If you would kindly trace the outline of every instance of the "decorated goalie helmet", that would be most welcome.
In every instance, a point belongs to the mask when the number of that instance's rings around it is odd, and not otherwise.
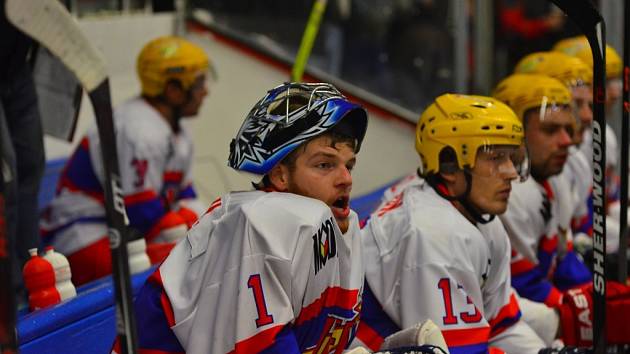
[[[416,149],[420,156],[422,163],[420,170],[421,175],[428,176],[457,169],[471,171],[475,165],[478,152],[484,152],[492,155],[496,158],[497,166],[495,173],[503,173],[502,168],[513,166],[521,180],[528,178],[529,166],[526,150],[524,144],[524,131],[521,121],[507,105],[491,97],[453,94],[445,94],[438,97],[422,114],[417,124],[416,131]],[[454,165],[450,166],[444,164],[444,150],[452,150],[455,158]],[[511,165],[505,163],[508,159],[512,161]]]
[[[356,152],[358,152],[367,128],[367,113],[362,107],[349,101],[332,85],[325,83],[286,83],[268,91],[266,95],[253,107],[230,145],[229,166],[235,169],[261,175],[265,175],[277,164],[302,143],[332,129],[356,139]]]
[[[184,90],[190,89],[198,77],[209,71],[211,79],[216,77],[213,67],[203,49],[193,43],[181,38],[173,36],[163,36],[155,39],[146,44],[139,55],[137,61],[137,72],[141,82],[142,90],[142,94],[151,97],[162,94],[167,83],[172,80],[176,80],[180,82]]]

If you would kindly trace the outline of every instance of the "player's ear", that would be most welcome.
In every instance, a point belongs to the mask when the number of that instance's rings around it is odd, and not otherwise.
[[[285,164],[279,163],[271,169],[272,170],[268,173],[269,181],[272,188],[278,191],[283,192],[288,191],[289,183],[289,168]]]
[[[456,182],[457,178],[456,174],[458,173],[456,172],[440,172],[440,175],[441,177],[446,183],[453,184]]]

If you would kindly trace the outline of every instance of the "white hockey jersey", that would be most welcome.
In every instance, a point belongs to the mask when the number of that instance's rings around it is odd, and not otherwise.
[[[400,193],[373,214],[363,230],[364,258],[371,260],[366,265],[366,281],[362,317],[357,339],[374,350],[378,349],[384,337],[402,328],[407,328],[428,318],[433,320],[441,329],[451,353],[485,353],[492,339],[499,339],[504,350],[521,353],[536,352],[544,345],[530,328],[519,322],[520,312],[515,297],[511,294],[509,267],[510,258],[508,238],[499,219],[484,225],[474,226],[448,201],[437,194],[431,187],[418,177],[412,185],[407,183]]]
[[[231,193],[216,201],[199,222],[175,248],[141,291],[136,301],[140,348],[165,353],[254,353],[264,351],[268,353],[341,353],[353,338],[358,325],[363,281],[363,268],[357,216],[352,211],[350,227],[345,234],[341,233],[328,206],[317,200],[287,193],[253,191]]]
[[[543,302],[552,307],[560,306],[561,300],[561,291],[589,282],[592,276],[586,267],[576,256],[572,248],[572,234],[570,224],[575,201],[569,183],[559,174],[541,183],[531,178],[522,183],[513,183],[507,211],[500,217],[509,235],[512,247],[511,273],[513,286],[522,297],[539,302]]]
[[[196,194],[192,186],[191,170],[193,154],[193,142],[184,127],[176,134],[158,112],[143,99],[138,97],[125,102],[114,111],[118,158],[120,168],[121,186],[130,225],[146,236],[152,232],[152,228],[168,210],[177,208],[182,201],[189,201],[188,207],[200,214],[205,209],[195,202]],[[40,223],[44,245],[52,245],[59,251],[67,255],[74,253],[106,237],[107,227],[105,223],[104,190],[104,170],[97,128],[93,127],[87,133],[67,163],[60,177],[55,197],[44,213]]]
[[[586,229],[592,228],[592,223],[589,222],[589,209],[587,205],[587,201],[591,192],[592,186],[592,169],[591,164],[587,159],[583,152],[577,148],[572,146],[569,150],[569,155],[566,163],[559,177],[552,178],[553,185],[558,181],[564,179],[568,185],[573,201],[569,207],[573,207],[571,213],[571,227],[573,231],[579,231],[588,233]],[[554,188],[559,188],[559,185]]]
[[[618,163],[619,159],[618,157],[619,153],[619,145],[614,131],[610,125],[606,123],[606,164],[608,168],[615,169]],[[592,139],[593,141],[592,133],[592,129],[586,129],[583,134],[583,140],[579,148],[590,163],[592,163],[593,150]]]

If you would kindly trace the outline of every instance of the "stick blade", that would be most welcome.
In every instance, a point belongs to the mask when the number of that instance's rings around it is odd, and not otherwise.
[[[86,90],[91,91],[104,81],[107,75],[104,58],[91,44],[84,35],[73,18],[58,0],[6,0],[6,16],[12,24],[47,48],[55,55],[75,74]]]

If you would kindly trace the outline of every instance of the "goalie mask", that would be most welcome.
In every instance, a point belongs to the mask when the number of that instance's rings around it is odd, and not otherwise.
[[[302,143],[334,128],[343,134],[356,138],[356,152],[358,152],[367,128],[367,113],[362,107],[349,101],[332,85],[325,83],[286,83],[271,90],[253,107],[230,145],[229,166],[237,170],[245,171],[261,175],[265,175],[278,163]]]

